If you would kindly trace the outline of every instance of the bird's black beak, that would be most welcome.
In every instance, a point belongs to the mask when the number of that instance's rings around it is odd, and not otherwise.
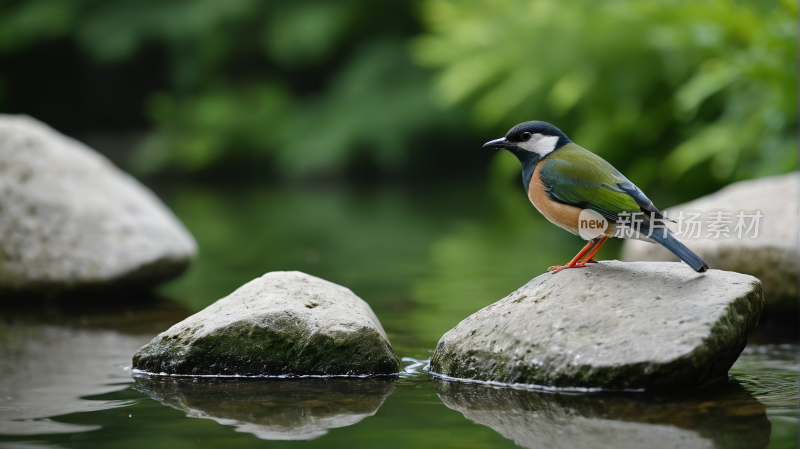
[[[504,136],[503,138],[500,138],[492,140],[488,142],[483,145],[483,148],[506,148],[509,144],[509,143]]]

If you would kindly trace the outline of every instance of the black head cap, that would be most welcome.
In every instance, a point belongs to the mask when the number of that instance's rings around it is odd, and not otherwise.
[[[572,141],[560,130],[554,126],[546,122],[538,121],[527,121],[519,124],[510,129],[504,138],[509,142],[523,142],[529,140],[531,135],[537,134],[541,134],[545,136],[559,136],[557,147],[560,147]]]

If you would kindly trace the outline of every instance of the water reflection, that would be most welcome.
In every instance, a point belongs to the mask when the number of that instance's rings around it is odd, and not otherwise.
[[[72,413],[104,410],[129,404],[131,401],[109,400],[91,400],[87,398],[125,389],[132,381],[130,374],[131,355],[140,347],[152,339],[153,335],[191,313],[180,303],[142,294],[101,293],[93,295],[70,296],[56,302],[33,298],[12,298],[0,305],[0,382],[0,435],[32,435],[82,432],[100,429],[99,425],[78,425],[55,421],[49,418]]]
[[[571,395],[493,387],[484,385],[443,381],[436,379],[435,384],[440,398],[449,408],[461,412],[466,418],[489,427],[521,446],[528,448],[568,448],[581,447],[604,448],[715,448],[765,448],[769,442],[771,425],[767,418],[765,407],[740,385],[732,382],[686,396],[660,397],[633,395]]]
[[[356,379],[339,378],[329,379],[312,378],[298,379],[196,379],[143,376],[136,379],[133,388],[168,406],[186,412],[187,417],[211,419],[221,424],[235,427],[238,432],[250,433],[261,439],[274,440],[301,440],[312,439],[326,434],[328,429],[350,426],[376,413],[386,398],[394,392],[396,378]]]
[[[0,328],[0,435],[29,435],[82,432],[100,429],[100,425],[78,425],[53,421],[47,418],[71,413],[103,410],[125,405],[128,401],[87,400],[82,397],[104,394],[126,388],[130,380],[130,373],[123,368],[130,365],[130,357],[133,352],[148,341],[150,337],[125,335],[114,331],[89,330],[47,325],[2,324]]]

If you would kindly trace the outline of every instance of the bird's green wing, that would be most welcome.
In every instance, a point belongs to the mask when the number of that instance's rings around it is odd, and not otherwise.
[[[598,156],[570,142],[541,161],[542,166],[539,171],[541,181],[552,200],[586,209],[594,210],[612,222],[617,221],[620,213],[644,212],[648,214],[653,212],[657,218],[662,218],[660,211],[654,207],[652,203],[638,188],[607,162]]]

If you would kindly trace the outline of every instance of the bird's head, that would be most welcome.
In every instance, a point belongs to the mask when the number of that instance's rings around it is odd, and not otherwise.
[[[516,156],[523,162],[533,159],[537,161],[561,147],[571,142],[569,138],[561,131],[549,123],[538,121],[529,121],[517,125],[510,129],[504,137],[487,142],[483,147],[496,148],[504,148]]]

